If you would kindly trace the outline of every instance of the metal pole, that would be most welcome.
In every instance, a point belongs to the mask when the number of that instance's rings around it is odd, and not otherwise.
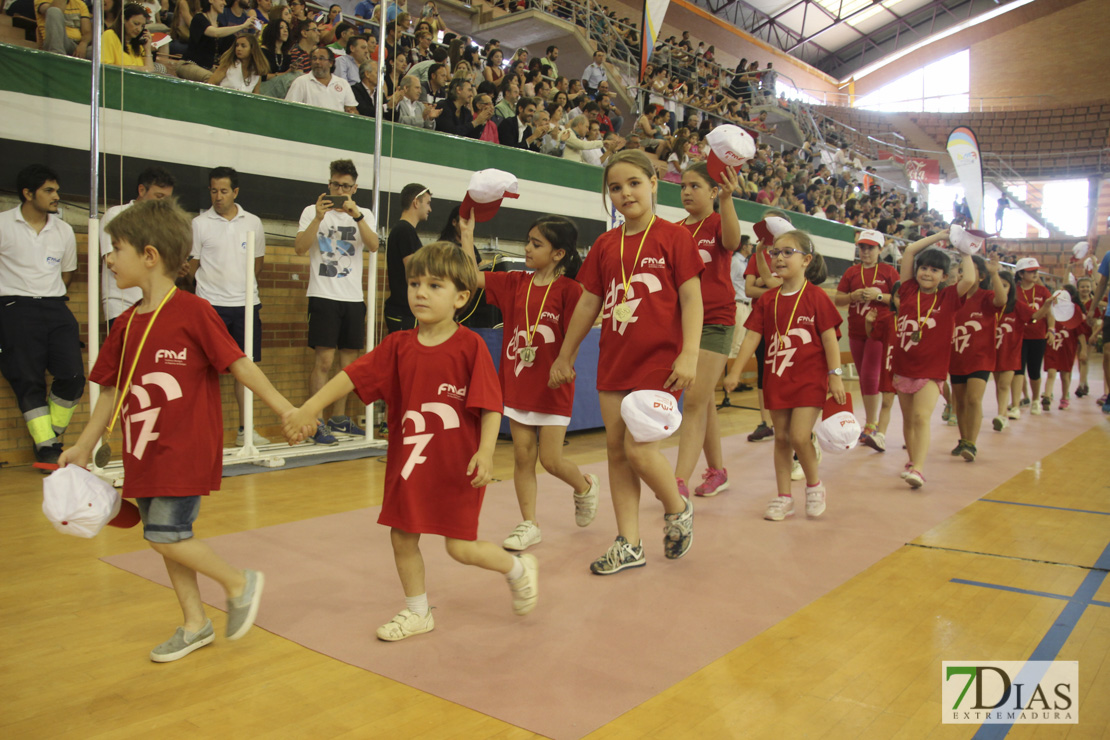
[[[379,214],[381,207],[381,159],[383,128],[383,104],[386,57],[385,42],[386,32],[386,13],[390,0],[382,0],[379,27],[379,62],[374,137],[372,203],[371,229],[378,234]],[[378,252],[369,252],[367,262],[367,284],[366,289],[367,311],[367,330],[366,345],[368,352],[374,345],[374,332],[377,325],[376,307],[377,295]],[[377,430],[374,426],[372,405],[366,405],[365,410],[366,439],[376,439]]]
[[[102,0],[94,0],[92,10],[93,22],[90,97],[90,161],[88,237],[87,242],[88,278],[87,321],[89,373],[96,362],[100,345],[99,338],[99,321],[100,253],[99,240],[100,230],[98,204],[99,198],[99,125],[101,78],[101,41],[103,21]],[[96,406],[99,395],[99,385],[89,382],[90,410]]]
[[[246,235],[246,253],[244,346],[245,354],[253,360],[253,344],[254,340],[253,315],[255,308],[253,298],[254,288],[255,232],[249,230]],[[250,456],[257,455],[258,451],[253,442],[253,392],[248,388],[244,388],[243,412],[244,420],[243,430],[244,444],[240,452],[241,456]]]

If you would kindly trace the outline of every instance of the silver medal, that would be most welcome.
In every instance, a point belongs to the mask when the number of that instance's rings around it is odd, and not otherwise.
[[[518,352],[519,356],[526,362],[534,362],[536,355],[536,348],[529,346],[521,348]]]

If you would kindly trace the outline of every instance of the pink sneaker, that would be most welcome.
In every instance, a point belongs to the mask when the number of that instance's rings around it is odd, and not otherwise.
[[[1070,402],[1068,398],[1062,398],[1059,403],[1059,410],[1065,410],[1069,408]]]
[[[921,471],[912,468],[906,475],[905,478],[906,483],[913,489],[920,489],[925,483],[925,478]]]
[[[913,464],[908,462],[904,466],[904,470],[900,474],[900,476],[903,480],[906,479],[909,474],[913,469]]]
[[[689,499],[690,494],[687,485],[684,480],[680,479],[676,479],[680,495],[685,499]]]
[[[703,483],[695,488],[695,496],[712,497],[729,488],[727,473],[727,469],[716,469],[709,467],[703,474]]]

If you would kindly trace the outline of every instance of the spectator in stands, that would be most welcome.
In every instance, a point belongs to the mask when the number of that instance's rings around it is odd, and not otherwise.
[[[217,24],[224,27],[239,26],[246,22],[252,32],[259,31],[267,19],[263,16],[252,10],[250,0],[231,0],[220,15]],[[227,49],[221,48],[221,54]]]
[[[360,0],[355,7],[353,12],[353,16],[367,20],[371,20],[374,14],[377,4],[371,0]]]
[[[320,23],[319,27],[322,43],[329,44],[334,41],[338,33],[337,24],[342,23],[342,6],[335,4],[330,4],[326,19]]]
[[[601,125],[601,133],[604,134],[611,132],[618,134],[623,125],[623,117],[619,114],[619,110],[611,105],[611,96],[608,94],[599,94],[597,101],[598,109],[598,115],[597,120]]]
[[[187,49],[189,38],[189,30],[193,15],[200,11],[199,0],[175,0],[172,22],[170,27],[171,43],[168,48],[171,55],[182,56]],[[105,27],[109,26],[107,20],[107,2],[106,5]],[[108,0],[114,5],[116,0]]]
[[[260,362],[262,327],[260,315],[261,303],[256,280],[252,297],[247,295],[244,287],[246,276],[245,249],[249,232],[254,234],[255,259],[252,268],[256,279],[263,269],[265,253],[265,233],[260,219],[236,204],[239,191],[238,173],[230,167],[218,167],[210,170],[208,181],[212,207],[193,219],[193,244],[187,271],[196,279],[196,295],[210,302],[238,345],[255,362]],[[239,432],[235,443],[241,447],[245,442],[244,386],[236,380],[235,395],[239,410]],[[253,347],[245,350],[245,310],[247,305],[252,305]],[[254,445],[265,445],[269,441],[252,429]]]
[[[604,65],[605,61],[605,51],[598,50],[593,53],[593,60],[584,70],[581,76],[582,84],[588,94],[594,95],[597,90],[599,84],[603,81],[607,81],[607,71]]]
[[[319,46],[320,36],[318,24],[312,20],[307,20],[300,25],[300,34],[298,40],[290,49],[290,69],[301,72],[309,72],[311,68],[311,54]]]
[[[402,79],[399,89],[403,96],[398,102],[396,109],[396,120],[401,124],[431,129],[435,128],[435,120],[442,113],[442,109],[424,104],[421,99],[422,93],[422,87],[419,79],[411,75],[407,75]]]
[[[357,169],[350,159],[342,159],[331,162],[327,195],[345,198],[338,207],[320,195],[316,202],[303,210],[294,244],[295,252],[300,256],[309,255],[308,286],[308,346],[314,350],[315,361],[309,380],[309,396],[313,395],[326,384],[337,354],[340,368],[346,367],[357,358],[366,341],[366,308],[363,297],[363,250],[378,251],[379,239],[372,226],[373,214],[361,209],[353,200],[357,190]],[[346,413],[345,396],[333,406],[329,420],[319,419],[312,441],[318,444],[336,444],[335,432],[365,437],[365,433]]]
[[[412,255],[423,246],[416,229],[422,222],[426,221],[432,211],[430,190],[422,185],[411,182],[402,189],[400,199],[402,211],[400,219],[388,235],[386,252],[389,293],[385,300],[383,310],[386,333],[415,328],[415,320],[408,303],[405,268]]]
[[[311,73],[297,78],[290,86],[285,99],[292,102],[297,102],[332,110],[357,114],[357,102],[347,81],[332,74],[333,60],[331,52],[325,48],[318,48],[311,53]]]
[[[425,0],[421,13],[421,20],[430,24],[433,36],[450,33],[450,30],[442,19],[437,5],[434,0]]]
[[[485,66],[483,70],[483,76],[485,80],[494,84],[499,84],[506,74],[503,67],[503,54],[502,50],[498,48],[494,48],[487,53]]]
[[[515,106],[515,115],[502,121],[498,128],[498,132],[500,143],[507,146],[528,149],[534,138],[530,124],[538,103],[532,98],[520,97]]]
[[[50,168],[32,163],[15,176],[20,205],[0,215],[0,302],[0,371],[11,387],[33,441],[36,462],[55,463],[62,450],[61,438],[82,395],[85,383],[78,323],[66,305],[66,293],[78,268],[75,231],[57,214],[60,197],[59,177]],[[45,374],[49,372],[53,379],[48,393]]]
[[[269,70],[268,64],[258,42],[257,35],[245,34],[236,37],[234,45],[221,56],[219,63],[208,81],[211,84],[238,91],[258,93],[262,80]]]
[[[90,8],[81,0],[35,0],[35,9],[39,36],[42,40],[42,48],[49,52],[86,58],[86,50],[92,39],[92,26]]]
[[[480,92],[474,98],[475,121],[484,116],[485,120],[479,131],[478,139],[496,144],[500,143],[497,126],[497,122],[494,119],[492,96],[488,93]],[[485,114],[488,109],[488,116]]]
[[[455,67],[450,79],[464,79],[473,81],[474,77],[473,65],[465,59],[460,59]]]
[[[515,106],[520,97],[520,88],[518,80],[514,77],[510,76],[504,79],[501,86],[501,91],[502,97],[495,107],[495,117],[499,119],[498,124],[502,121],[515,115]]]
[[[546,48],[546,54],[542,61],[550,67],[550,77],[554,78],[559,76],[559,71],[556,62],[559,55],[559,50],[557,46],[553,45]]]
[[[351,23],[344,21],[334,27],[334,32],[328,35],[321,26],[321,40],[332,51],[335,56],[339,57],[346,54],[347,43],[351,38],[359,35],[357,27]]]
[[[550,97],[553,88],[552,87],[549,81],[541,77],[534,85],[534,97],[540,101],[547,101]]]
[[[392,96],[399,88],[401,80],[409,73],[407,57],[401,56],[395,56],[389,64],[389,71],[384,77],[385,91],[386,95]],[[377,60],[379,59],[372,54],[371,58]]]
[[[200,0],[200,11],[193,16],[189,34],[189,45],[183,58],[183,62],[177,65],[176,72],[180,78],[207,83],[218,60],[219,40],[228,39],[238,33],[245,31],[253,25],[249,18],[237,26],[219,27],[218,19],[225,7],[225,0]]]
[[[358,113],[363,116],[376,117],[378,65],[374,60],[366,60],[359,69],[360,79],[352,88],[357,104]],[[383,105],[383,120],[391,120],[391,101],[386,100]],[[398,98],[404,96],[399,94]]]
[[[447,98],[438,106],[444,111],[436,120],[436,130],[442,132],[464,137],[475,138],[479,137],[486,121],[492,117],[492,110],[488,110],[479,121],[470,108],[470,103],[473,97],[473,86],[469,79],[457,78],[451,81],[448,87]]]
[[[409,55],[411,64],[417,64],[431,59],[431,50],[432,34],[428,31],[418,31],[416,35],[416,46],[411,50]]]
[[[363,37],[351,34],[346,43],[346,54],[336,58],[335,69],[336,76],[343,78],[353,87],[361,82],[362,76],[360,70],[363,65],[370,60],[370,49],[367,40]]]
[[[125,6],[122,14],[117,15],[114,25],[103,32],[102,39],[101,59],[104,64],[140,68],[148,72],[155,72],[150,34],[146,31],[147,17],[145,8],[132,2]]]
[[[268,77],[274,77],[289,73],[291,61],[289,54],[291,43],[291,28],[289,22],[279,19],[269,23],[263,31],[261,38],[262,49],[270,70]]]
[[[450,79],[450,73],[445,64],[432,64],[429,68],[427,83],[423,85],[423,94],[421,100],[425,105],[437,106],[440,101],[447,99],[447,86]]]
[[[584,151],[599,150],[606,146],[602,139],[588,140],[588,133],[592,124],[588,120],[585,115],[579,115],[572,120],[567,130],[568,134],[562,154],[563,158],[571,161],[582,162]]]

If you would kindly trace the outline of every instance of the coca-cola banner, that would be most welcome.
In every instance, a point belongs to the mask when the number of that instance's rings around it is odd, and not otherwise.
[[[892,159],[901,164],[905,165],[906,172],[909,179],[929,184],[940,184],[940,167],[939,160],[934,159],[913,157],[907,158],[889,151],[879,150],[879,159]]]

